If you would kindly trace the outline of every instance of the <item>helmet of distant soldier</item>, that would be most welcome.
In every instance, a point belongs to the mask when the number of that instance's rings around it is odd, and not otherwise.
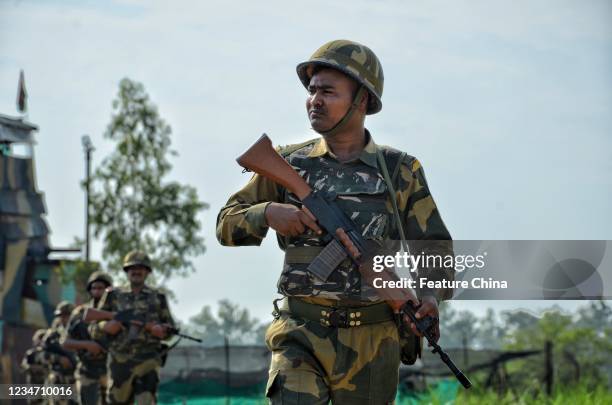
[[[86,288],[88,292],[91,288],[91,287],[94,282],[103,282],[108,287],[112,286],[113,281],[111,276],[101,271],[95,271],[89,276]]]
[[[379,60],[372,50],[366,46],[353,41],[345,40],[334,40],[325,44],[315,51],[308,61],[303,62],[297,65],[297,73],[304,87],[308,87],[313,74],[313,67],[320,66],[332,68],[341,71],[365,87],[370,95],[366,114],[374,114],[378,112],[382,109],[382,103],[381,99],[383,91],[384,81],[383,69]]]
[[[141,251],[135,250],[130,252],[124,257],[123,264],[123,270],[126,271],[131,267],[136,266],[142,266],[146,268],[150,271],[152,270],[151,261],[148,255]]]
[[[74,305],[68,301],[61,301],[56,307],[54,313],[55,316],[70,315],[74,308]]]
[[[32,337],[32,342],[35,346],[41,343],[44,336],[46,332],[46,329],[39,329],[35,331]]]

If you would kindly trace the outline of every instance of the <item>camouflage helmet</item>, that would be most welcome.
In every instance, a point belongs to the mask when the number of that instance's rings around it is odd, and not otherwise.
[[[37,345],[41,343],[44,336],[46,332],[46,329],[37,329],[32,336],[32,343],[35,345]]]
[[[101,271],[94,271],[89,277],[87,283],[87,291],[89,291],[91,287],[94,282],[102,282],[106,284],[106,287],[112,286],[113,281],[110,275],[107,274]]]
[[[308,87],[312,74],[312,68],[316,65],[330,67],[340,71],[352,78],[365,87],[370,95],[366,114],[374,114],[378,112],[382,109],[382,103],[381,99],[383,91],[384,79],[383,70],[379,60],[371,49],[359,43],[347,40],[334,40],[325,44],[315,51],[308,61],[298,64],[296,69],[303,86]]]
[[[63,300],[56,307],[54,313],[55,316],[68,315],[70,315],[74,308],[74,305],[68,301]]]
[[[150,271],[152,270],[151,263],[149,256],[145,252],[135,250],[130,252],[124,257],[123,264],[123,270],[126,271],[130,267],[139,265],[145,267]]]

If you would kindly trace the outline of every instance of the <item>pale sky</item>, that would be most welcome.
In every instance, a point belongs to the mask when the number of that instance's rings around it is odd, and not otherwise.
[[[184,320],[224,297],[248,307],[254,315],[267,322],[283,257],[271,232],[261,248],[223,248],[214,237],[215,216],[227,197],[249,179],[233,160],[264,131],[279,145],[312,138],[304,108],[305,92],[295,73],[295,66],[329,39],[349,38],[370,46],[380,58],[386,76],[382,112],[365,121],[377,142],[401,149],[421,160],[440,212],[454,239],[612,239],[612,3],[605,1],[430,1],[262,2],[142,1],[10,1],[0,2],[0,112],[16,116],[15,97],[19,70],[24,68],[29,99],[29,120],[40,127],[35,148],[39,189],[45,192],[52,246],[64,247],[83,234],[84,196],[78,185],[85,171],[80,136],[89,133],[95,146],[94,165],[111,150],[111,144],[102,138],[121,77],[141,81],[173,131],[173,148],[178,151],[171,177],[196,187],[201,199],[212,206],[200,218],[208,252],[195,260],[197,272],[188,279],[174,279],[169,284],[179,298],[172,308],[176,316]],[[454,307],[481,313],[488,304],[495,308],[544,307],[553,302],[454,302]],[[100,243],[94,243],[94,259],[100,259]]]

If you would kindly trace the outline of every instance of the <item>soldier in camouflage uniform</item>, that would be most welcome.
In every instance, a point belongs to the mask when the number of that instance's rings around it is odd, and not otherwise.
[[[276,231],[280,246],[285,252],[285,263],[277,286],[284,298],[266,335],[266,343],[272,353],[266,394],[273,404],[325,404],[331,401],[340,404],[383,404],[393,402],[396,394],[400,356],[400,337],[389,306],[381,300],[373,287],[363,282],[360,272],[350,260],[343,261],[326,280],[321,280],[307,270],[307,266],[323,247],[322,233],[310,213],[304,209],[294,195],[265,177],[255,174],[245,187],[230,197],[217,217],[217,237],[221,244],[231,246],[260,245],[270,227]],[[308,91],[306,106],[311,125],[322,137],[296,145],[279,148],[279,152],[313,189],[335,193],[337,202],[361,230],[365,239],[372,241],[401,240],[401,232],[394,218],[398,217],[413,249],[417,240],[444,241],[436,254],[452,254],[450,237],[433,200],[420,163],[416,158],[389,147],[376,145],[370,132],[364,127],[365,115],[377,113],[382,108],[383,72],[379,60],[369,48],[353,41],[330,41],[316,51],[309,60],[297,66],[298,76]],[[450,298],[451,291],[419,290],[420,305],[417,316],[438,316],[438,300]],[[406,342],[409,353],[401,352],[412,363],[420,351],[420,340],[413,335]],[[425,270],[418,276],[432,279],[453,278],[452,271],[432,271],[428,275]],[[392,195],[382,173],[383,164],[396,193]],[[398,211],[396,216],[390,198],[396,198]],[[355,248],[345,240],[350,251]]]
[[[76,358],[69,352],[63,349],[61,345],[61,338],[65,333],[70,315],[74,309],[74,305],[67,301],[62,301],[57,305],[54,313],[55,317],[53,321],[50,329],[48,329],[43,338],[43,345],[46,361],[49,366],[49,372],[45,384],[51,385],[62,384],[74,384],[74,373],[76,365]],[[74,400],[62,399],[63,400],[50,399],[49,404],[76,404]]]
[[[108,402],[112,404],[127,404],[135,401],[139,404],[155,404],[163,353],[162,340],[168,337],[168,327],[174,327],[174,323],[164,294],[146,285],[145,281],[152,269],[149,257],[144,252],[134,251],[127,254],[124,259],[123,268],[127,275],[130,283],[129,287],[114,289],[105,293],[98,305],[98,309],[115,312],[130,310],[137,316],[142,316],[145,320],[145,324],[135,324],[127,328],[115,320],[101,322],[100,328],[110,336],[109,355],[109,377]]]
[[[106,289],[112,287],[112,278],[103,272],[97,271],[90,275],[87,284],[87,290],[91,297],[90,301],[76,307],[71,315],[62,344],[65,349],[78,351],[78,364],[75,374],[77,395],[82,405],[95,405],[99,403],[106,403],[105,394],[108,384],[106,363],[107,359],[107,353],[104,347],[105,343],[93,340],[88,330],[88,326],[83,319],[87,308],[96,308]]]
[[[46,376],[48,373],[45,356],[45,353],[42,346],[42,340],[46,332],[46,329],[39,329],[33,334],[32,341],[32,348],[27,350],[22,360],[21,367],[25,374],[27,384],[44,384]],[[33,399],[28,401],[29,404],[43,404],[43,399]]]

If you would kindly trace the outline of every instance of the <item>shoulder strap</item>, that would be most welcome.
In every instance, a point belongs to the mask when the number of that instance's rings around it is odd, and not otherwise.
[[[397,197],[393,185],[384,156],[380,147],[376,146],[376,151],[379,165],[389,192],[394,214],[396,224],[400,234],[402,245],[405,252],[409,252],[404,231],[397,203]],[[404,152],[401,152],[394,170],[394,179],[405,154]]]

